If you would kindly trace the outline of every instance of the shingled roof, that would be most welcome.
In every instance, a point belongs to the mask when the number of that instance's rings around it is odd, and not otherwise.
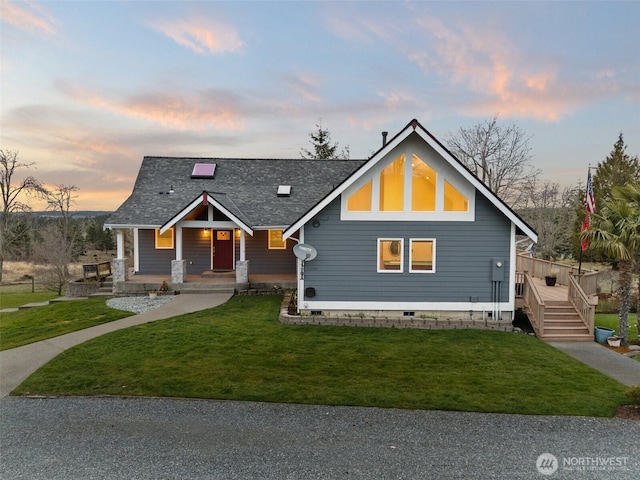
[[[105,225],[109,227],[159,227],[165,224],[205,192],[230,212],[252,228],[286,227],[299,218],[325,197],[363,164],[366,160],[257,159],[202,158],[144,157],[131,195],[109,218]],[[192,178],[191,174],[196,163],[216,163],[214,178]],[[290,196],[277,196],[279,185],[291,185]]]

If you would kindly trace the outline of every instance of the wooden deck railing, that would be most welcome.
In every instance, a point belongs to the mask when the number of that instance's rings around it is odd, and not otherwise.
[[[544,334],[544,318],[545,304],[534,285],[532,276],[526,271],[523,274],[523,300],[528,307],[527,310],[528,316],[537,336],[540,337]]]
[[[587,294],[580,285],[577,275],[572,274],[569,278],[569,282],[568,299],[576,309],[580,317],[591,335],[594,335],[595,308],[598,302],[598,298],[596,296]]]

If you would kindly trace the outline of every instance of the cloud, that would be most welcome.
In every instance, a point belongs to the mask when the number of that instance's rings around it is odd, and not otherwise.
[[[241,51],[244,46],[244,42],[240,38],[236,29],[232,26],[204,18],[190,18],[192,19],[170,20],[164,20],[151,23],[152,28],[170,38],[177,43],[189,49],[198,54],[217,54]]]
[[[55,82],[58,89],[73,98],[78,102],[132,118],[147,120],[169,128],[202,130],[211,127],[232,130],[243,129],[243,123],[241,109],[242,99],[236,94],[228,90],[210,89],[193,93],[159,92],[147,92],[131,94],[120,99],[116,93],[106,97],[98,93],[80,88],[60,80]]]
[[[603,69],[594,73],[589,65],[583,68],[574,65],[571,70],[561,69],[564,62],[550,54],[546,58],[528,56],[515,47],[514,43],[497,28],[480,28],[465,24],[445,23],[438,18],[422,14],[414,20],[427,40],[423,45],[407,52],[407,57],[427,75],[438,75],[458,90],[454,96],[465,99],[459,102],[452,98],[461,114],[484,115],[498,113],[504,116],[525,117],[548,121],[556,121],[585,105],[593,103],[601,99],[619,95],[622,90],[628,94],[635,90],[631,85],[623,86],[624,79],[619,77],[610,69]],[[460,87],[467,88],[466,92],[460,93]]]
[[[19,6],[12,2],[4,0],[0,2],[0,21],[9,24],[26,31],[42,34],[51,35],[57,34],[56,20],[46,9],[32,2],[21,2]]]

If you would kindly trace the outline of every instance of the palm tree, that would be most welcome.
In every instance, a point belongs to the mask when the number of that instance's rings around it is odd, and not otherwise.
[[[619,317],[619,335],[622,339],[621,344],[628,345],[628,319],[630,307],[634,260],[640,258],[640,184],[629,184],[623,187],[613,187],[610,199],[606,201],[598,213],[592,213],[591,224],[589,228],[581,233],[581,239],[589,241],[595,248],[600,248],[618,260],[619,272],[619,294],[620,298]]]

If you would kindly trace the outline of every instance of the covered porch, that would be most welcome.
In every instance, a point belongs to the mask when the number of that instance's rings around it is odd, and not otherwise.
[[[207,293],[233,290],[237,292],[257,290],[262,291],[296,289],[296,274],[261,274],[249,275],[248,282],[237,283],[235,272],[208,272],[201,275],[186,275],[183,283],[173,283],[170,275],[139,275],[133,274],[125,281],[120,283],[116,288],[114,283],[114,292],[120,294],[140,294],[150,291],[159,290],[163,283],[166,282],[170,291],[185,293]]]

